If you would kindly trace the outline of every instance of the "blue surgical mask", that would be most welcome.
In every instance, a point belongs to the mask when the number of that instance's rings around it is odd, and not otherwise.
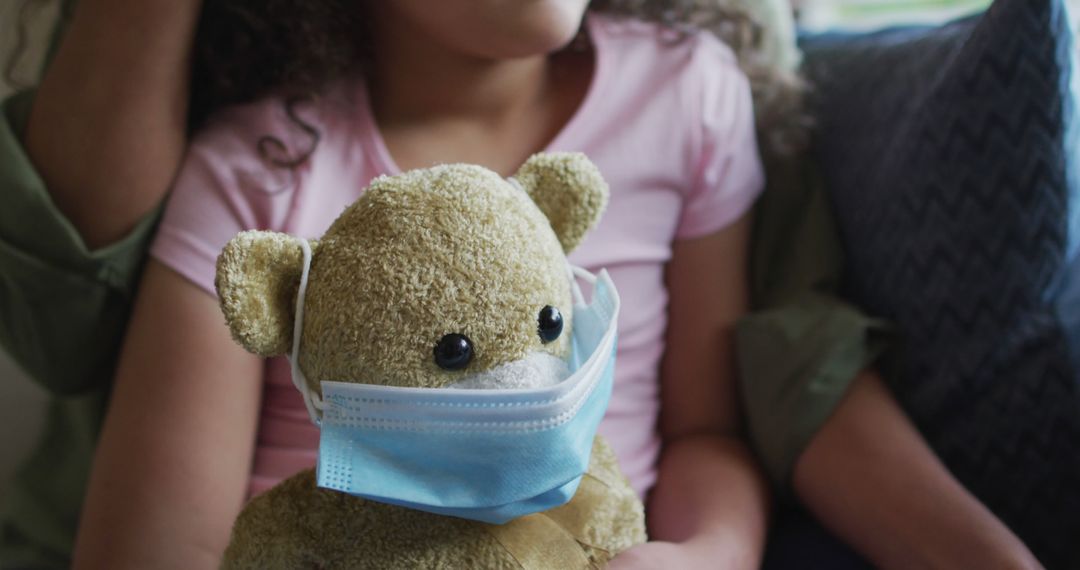
[[[614,372],[619,296],[606,270],[596,277],[576,267],[569,273],[575,301],[568,377],[552,386],[538,389],[511,389],[403,388],[322,380],[322,399],[310,391],[297,362],[310,251],[305,243],[305,262],[298,302],[292,358],[294,383],[303,395],[313,420],[321,429],[317,476],[317,485],[372,500],[429,512],[498,524],[567,503],[573,496],[588,466],[594,436],[610,399]],[[595,284],[592,302],[586,304],[573,278],[574,274]]]

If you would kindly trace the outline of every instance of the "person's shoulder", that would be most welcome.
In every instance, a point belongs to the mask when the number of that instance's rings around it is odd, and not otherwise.
[[[677,72],[681,75],[691,76],[710,75],[742,75],[736,55],[731,48],[712,33],[704,30],[680,28],[633,18],[596,13],[589,16],[589,28],[599,49],[606,49],[611,52],[629,68],[636,68],[647,74],[665,70]]]
[[[252,101],[223,107],[211,114],[197,130],[193,139],[196,144],[209,144],[233,140],[258,140],[268,136],[277,138],[283,143],[301,143],[311,136],[312,130],[318,131],[334,125],[343,119],[342,115],[355,109],[354,92],[356,79],[350,78],[333,82],[314,95],[306,96],[292,96],[280,93],[273,93]]]
[[[711,128],[731,124],[737,114],[746,112],[742,104],[750,90],[749,83],[733,50],[713,34],[703,30],[683,29],[627,18],[593,14],[589,21],[589,29],[595,46],[600,73],[607,78],[606,86],[618,93],[612,101],[621,101],[637,109],[649,108],[655,111],[649,117],[663,116],[662,120],[653,119],[647,123],[651,128],[663,128],[667,133],[684,132],[691,148],[700,149],[704,146],[703,132]]]
[[[212,113],[195,131],[188,149],[188,158],[212,167],[219,172],[241,177],[269,189],[280,188],[293,183],[294,173],[290,166],[315,151],[325,152],[328,130],[349,119],[343,115],[355,110],[352,79],[338,81],[326,87],[317,95],[306,97],[293,97],[277,93],[249,102],[227,106]]]

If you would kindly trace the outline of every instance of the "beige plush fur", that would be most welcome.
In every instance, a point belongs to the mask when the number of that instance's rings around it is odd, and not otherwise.
[[[225,554],[222,568],[279,569],[331,569],[380,570],[434,568],[489,569],[549,568],[553,570],[571,570],[562,564],[520,562],[499,540],[502,535],[493,525],[454,517],[440,516],[383,504],[316,487],[314,470],[306,470],[282,483],[251,502],[236,521],[231,544]],[[617,470],[614,454],[597,437],[589,472],[610,485],[607,493],[591,503],[591,519],[571,546],[581,550],[587,568],[601,568],[614,554],[644,541],[643,506]],[[532,540],[561,548],[566,546],[559,538],[539,535]],[[504,526],[524,525],[534,519],[550,517],[547,513],[538,513],[508,523]],[[575,501],[553,510],[573,508]],[[549,560],[564,560],[552,553]]]
[[[447,165],[375,179],[359,200],[343,212],[318,243],[314,243],[298,362],[314,390],[322,380],[433,388],[445,386],[541,352],[564,358],[568,354],[572,313],[565,256],[597,221],[607,201],[607,187],[596,168],[582,154],[536,154],[519,170],[514,184],[483,168],[469,165]],[[301,473],[251,502],[237,520],[224,565],[230,568],[556,568],[576,559],[597,566],[625,548],[644,540],[643,507],[618,470],[614,456],[598,438],[587,479],[571,503],[545,514],[531,515],[499,527],[379,504],[315,487],[312,472]],[[296,238],[271,232],[245,232],[233,239],[219,257],[216,283],[225,317],[237,342],[256,355],[273,356],[289,352],[303,255]],[[448,333],[462,333],[473,342],[474,358],[465,369],[448,372],[435,364],[433,347]],[[537,331],[539,313],[547,304],[561,309],[566,326],[561,337],[544,344]],[[538,544],[531,557],[521,547]]]

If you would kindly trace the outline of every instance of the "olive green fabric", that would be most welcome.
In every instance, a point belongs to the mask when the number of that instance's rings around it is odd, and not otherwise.
[[[96,388],[111,374],[117,341],[126,324],[127,308],[133,295],[133,276],[137,274],[155,220],[147,217],[125,239],[100,250],[88,251],[76,230],[56,208],[20,145],[19,134],[30,108],[32,92],[22,92],[3,102],[0,126],[0,170],[3,174],[0,197],[5,208],[0,209],[0,338],[0,343],[29,375],[51,392],[64,395],[77,395]]]
[[[0,497],[0,568],[11,569],[46,568],[69,568],[75,533],[93,452],[104,413],[108,392],[103,388],[77,397],[53,397],[48,406],[44,433],[33,453],[21,467],[4,497]]]
[[[16,474],[11,486],[0,500],[0,563],[4,568],[66,567],[92,454],[103,415],[113,369],[147,243],[152,235],[157,214],[147,217],[122,241],[97,251],[88,251],[77,233],[57,210],[19,142],[29,111],[32,92],[22,92],[0,103],[0,234],[0,345],[33,380],[50,393],[44,433],[33,453]]]
[[[751,441],[780,497],[787,499],[791,473],[799,455],[839,403],[855,376],[878,358],[890,344],[891,330],[887,323],[866,316],[838,296],[843,267],[843,252],[821,179],[809,155],[781,158],[764,154],[768,185],[755,210],[750,269],[752,312],[738,323],[736,344],[743,402]]]

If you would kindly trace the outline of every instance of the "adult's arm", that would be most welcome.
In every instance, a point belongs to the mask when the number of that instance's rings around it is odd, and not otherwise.
[[[41,88],[15,94],[0,104],[0,197],[5,207],[0,210],[0,347],[11,354],[28,376],[51,392],[70,396],[101,388],[111,381],[118,345],[126,323],[146,248],[154,229],[157,208],[178,165],[185,142],[188,56],[199,0],[131,2],[85,0],[79,4],[64,33],[56,32],[55,59],[47,66]]]
[[[796,463],[793,480],[795,493],[824,524],[882,568],[989,568],[1032,569],[1041,567],[1021,541],[949,473],[916,431],[874,371],[862,372],[828,421],[820,429]]]
[[[148,243],[152,237],[157,215],[147,215],[122,240],[92,251],[87,248],[78,232],[57,209],[19,139],[32,105],[33,91],[24,91],[0,102],[0,220],[0,347],[12,356],[29,378],[54,394],[65,396],[81,395],[107,386],[112,380],[115,361]]]
[[[741,321],[738,330],[742,391],[755,444],[781,497],[794,493],[828,528],[881,568],[965,567],[1034,568],[1038,565],[1014,535],[952,477],[917,433],[871,367],[889,345],[890,325],[866,316],[838,296],[843,267],[842,247],[820,177],[806,156],[783,159],[766,154],[770,184],[758,206],[753,245],[752,295],[756,311]]]
[[[191,44],[202,0],[81,0],[75,8],[74,14],[33,99],[32,108],[23,138],[27,155],[49,190],[55,204],[77,230],[90,251],[125,237],[162,199],[181,160],[186,142],[187,109]]]

